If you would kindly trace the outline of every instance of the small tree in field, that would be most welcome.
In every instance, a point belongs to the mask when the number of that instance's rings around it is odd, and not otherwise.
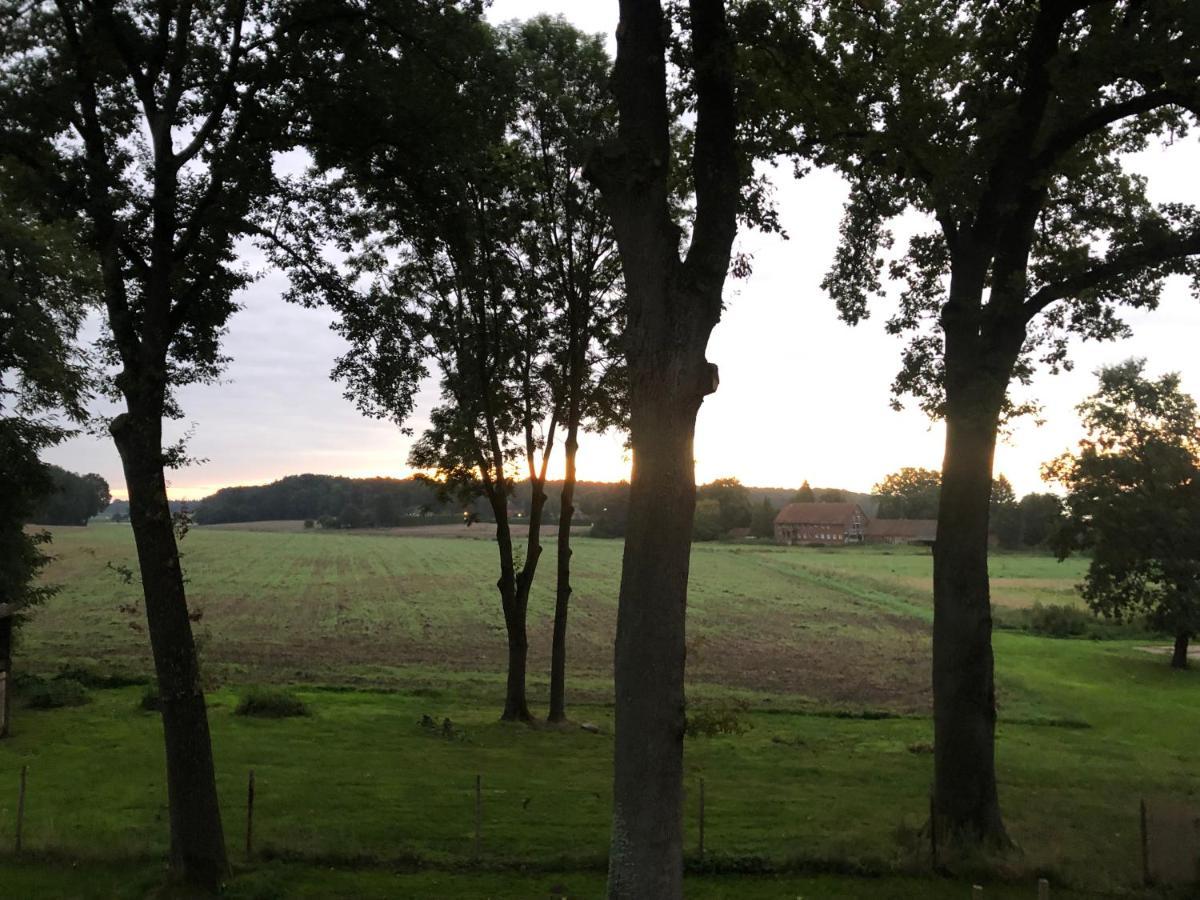
[[[1119,620],[1144,613],[1152,624],[1175,635],[1172,667],[1187,668],[1189,639],[1200,627],[1200,419],[1194,399],[1181,390],[1179,375],[1173,372],[1154,380],[1146,376],[1144,360],[1132,360],[1100,371],[1100,390],[1078,407],[1087,433],[1075,454],[1065,454],[1047,465],[1047,477],[1067,487],[1068,520],[1056,541],[1060,559],[1077,549],[1091,550],[1091,561],[1080,591],[1091,608],[1099,614]]]

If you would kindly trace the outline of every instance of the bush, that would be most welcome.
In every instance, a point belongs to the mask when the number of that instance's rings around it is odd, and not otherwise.
[[[19,689],[24,699],[24,704],[27,708],[41,710],[83,706],[91,701],[85,686],[73,678],[61,678],[45,679],[31,676],[20,683]]]
[[[280,718],[307,716],[311,714],[306,704],[294,695],[282,689],[264,688],[252,688],[243,694],[235,710],[235,715],[271,718]]]
[[[721,735],[742,735],[753,727],[745,718],[746,708],[745,703],[723,703],[700,707],[688,713],[685,722],[685,736],[690,737],[713,737]]]
[[[1029,612],[1028,630],[1033,633],[1058,638],[1072,637],[1087,634],[1096,621],[1094,615],[1088,611],[1073,606],[1052,604],[1046,606],[1036,602]]]

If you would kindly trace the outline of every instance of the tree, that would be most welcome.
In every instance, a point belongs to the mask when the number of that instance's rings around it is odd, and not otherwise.
[[[721,518],[721,508],[718,500],[697,497],[693,522],[692,535],[692,541],[715,541],[723,534]]]
[[[768,498],[763,498],[762,504],[754,508],[750,526],[751,534],[757,538],[774,538],[774,522],[778,512]]]
[[[1019,505],[1020,545],[1027,547],[1042,547],[1050,544],[1061,527],[1064,519],[1064,504],[1062,498],[1054,494],[1046,493],[1030,493],[1021,498]]]
[[[889,519],[899,518],[916,519],[936,519],[941,487],[941,474],[934,470],[915,467],[905,467],[887,476],[872,488],[872,493],[879,498],[878,518]]]
[[[87,386],[85,359],[74,342],[86,311],[95,300],[95,273],[79,240],[78,220],[38,215],[28,191],[32,186],[21,166],[0,148],[0,471],[3,482],[0,492],[0,603],[8,609],[0,618],[0,739],[8,733],[14,627],[19,626],[28,610],[46,600],[54,590],[36,581],[39,572],[49,560],[40,548],[51,539],[47,532],[31,532],[24,527],[38,502],[53,488],[50,468],[41,463],[37,454],[68,436],[67,425],[84,421]]]
[[[749,526],[753,517],[749,491],[737,478],[722,478],[702,486],[697,491],[697,500],[714,500],[718,505],[719,516],[717,524],[718,535],[725,534],[736,528],[744,528]]]
[[[1120,620],[1140,613],[1176,638],[1171,666],[1187,669],[1189,640],[1200,628],[1200,445],[1200,413],[1193,398],[1182,391],[1177,372],[1154,379],[1145,374],[1145,360],[1132,360],[1099,370],[1100,389],[1078,407],[1086,434],[1075,454],[1065,454],[1048,465],[1046,475],[1066,488],[1067,521],[1056,542],[1060,559],[1081,548],[1092,554],[1081,592],[1095,613]]]
[[[31,514],[28,521],[35,524],[48,525],[87,525],[89,519],[105,509],[111,502],[111,495],[107,481],[97,474],[79,475],[56,466],[48,466],[53,485],[49,492]]]
[[[995,4],[984,0],[774,4],[773,30],[780,36],[770,73],[810,159],[838,166],[852,184],[838,251],[825,285],[845,319],[853,324],[867,315],[870,296],[880,291],[891,218],[909,208],[936,223],[892,257],[887,273],[906,284],[888,331],[911,335],[894,388],[947,424],[934,563],[934,825],[972,843],[1007,844],[995,781],[995,700],[987,562],[988,513],[996,433],[1003,419],[1029,406],[1009,394],[1010,383],[1028,381],[1039,362],[1062,368],[1071,334],[1103,340],[1125,333],[1118,306],[1154,307],[1165,275],[1198,272],[1200,213],[1182,204],[1151,205],[1143,179],[1123,171],[1121,157],[1160,136],[1182,138],[1200,106],[1195,60],[1200,47],[1200,6],[1183,0],[1147,4],[1128,0],[1043,0],[1037,3]]]
[[[826,503],[842,503],[847,502],[847,496],[846,492],[840,489],[824,489],[817,492],[817,502]]]
[[[252,278],[235,263],[235,244],[241,237],[267,230],[254,218],[280,190],[271,166],[288,118],[275,104],[274,8],[264,2],[178,3],[154,0],[96,4],[65,2],[7,2],[0,6],[0,56],[6,76],[0,92],[0,153],[19,161],[36,184],[39,210],[84,224],[84,239],[100,275],[106,330],[101,343],[106,365],[116,372],[107,389],[125,408],[108,425],[122,459],[161,702],[166,753],[171,865],[175,876],[203,889],[216,890],[227,872],[207,716],[165,481],[165,469],[185,462],[183,447],[163,448],[163,418],[181,415],[175,393],[180,386],[214,381],[221,367],[220,337],[235,307],[233,293]]]
[[[497,34],[471,14],[440,19],[433,31],[418,35],[426,54],[405,52],[414,39],[408,15],[413,4],[402,2],[373,7],[373,17],[303,48],[312,103],[308,139],[321,169],[354,193],[355,214],[368,241],[354,262],[372,281],[365,291],[327,290],[324,278],[314,284],[339,316],[337,327],[352,347],[335,369],[362,410],[406,425],[420,381],[432,370],[440,377],[441,402],[410,455],[411,465],[436,472],[445,493],[465,501],[484,497],[496,518],[500,593],[509,647],[504,719],[530,720],[526,688],[528,599],[540,558],[547,466],[564,419],[572,442],[587,416],[596,422],[609,414],[609,388],[598,386],[596,354],[618,311],[611,293],[618,278],[606,224],[579,172],[588,145],[599,139],[607,108],[601,89],[605,60],[601,44],[545,17]],[[527,545],[519,560],[508,521],[519,465],[530,487]],[[565,671],[565,622],[569,580],[562,585],[555,670]],[[565,716],[560,679],[552,713]],[[414,81],[426,85],[425,95],[412,93]],[[341,56],[352,45],[351,65]],[[414,127],[424,134],[414,145]]]
[[[989,522],[991,531],[1002,548],[1013,549],[1020,545],[1020,512],[1013,486],[1003,474],[999,474],[993,481],[989,506]]]
[[[599,431],[625,425],[623,370],[615,344],[624,310],[619,261],[611,228],[595,188],[583,176],[584,166],[594,147],[612,130],[615,111],[606,88],[610,62],[600,37],[584,35],[561,19],[540,16],[503,31],[505,51],[516,63],[515,142],[525,166],[521,181],[525,221],[520,231],[517,258],[526,289],[547,311],[547,346],[545,373],[564,437],[565,474],[558,511],[556,595],[551,662],[549,722],[566,722],[566,639],[570,596],[571,526],[575,512],[576,458],[581,427]]]
[[[734,48],[722,0],[689,0],[684,105],[696,114],[690,165],[676,167],[671,137],[675,123],[667,83],[667,41],[672,33],[659,1],[621,0],[617,58],[611,82],[618,107],[618,134],[595,154],[588,169],[610,212],[625,275],[629,314],[623,337],[628,369],[630,428],[633,464],[614,661],[615,691],[614,810],[608,886],[609,897],[679,898],[682,894],[682,746],[684,727],[684,626],[695,491],[693,441],[696,417],[704,397],[717,388],[717,369],[704,358],[709,335],[719,318],[746,169],[738,149]],[[688,181],[696,201],[689,237],[681,257],[683,229],[675,215],[673,178]]]
[[[806,479],[789,502],[804,503],[810,503],[817,502],[812,488]]]

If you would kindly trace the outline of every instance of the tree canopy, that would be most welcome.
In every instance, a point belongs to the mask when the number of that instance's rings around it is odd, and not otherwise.
[[[1187,667],[1187,640],[1200,629],[1200,463],[1200,416],[1194,399],[1183,391],[1177,372],[1154,378],[1145,373],[1145,360],[1132,360],[1099,371],[1100,389],[1078,407],[1086,434],[1075,453],[1061,456],[1048,465],[1047,475],[1067,488],[1068,519],[1056,542],[1060,557],[1084,548],[1092,555],[1081,590],[1089,606],[1099,614],[1118,619],[1145,614],[1152,624],[1176,636],[1175,667]]]

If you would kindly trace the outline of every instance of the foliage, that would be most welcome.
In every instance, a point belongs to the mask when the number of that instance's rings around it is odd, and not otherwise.
[[[1020,510],[1013,487],[1006,477],[1002,473],[993,478],[989,507],[989,532],[995,536],[1001,547],[1008,549],[1016,548],[1020,544],[1021,528]]]
[[[252,687],[241,694],[234,715],[263,718],[281,718],[309,716],[311,714],[307,704],[289,691],[280,688]]]
[[[68,677],[43,678],[35,676],[24,676],[17,679],[16,690],[23,701],[24,706],[29,709],[46,710],[82,706],[90,702],[91,698],[83,684],[76,680]]]
[[[404,518],[418,516],[423,509],[439,514],[456,515],[462,510],[458,504],[439,500],[436,487],[423,480],[381,478],[357,479],[335,476],[305,474],[285,477],[267,485],[224,488],[199,502],[194,512],[198,524],[279,520],[319,519],[340,516],[347,506],[359,510],[370,526],[395,526]]]
[[[1199,275],[1200,214],[1177,202],[1155,205],[1147,198],[1145,179],[1125,171],[1121,158],[1158,140],[1182,138],[1200,107],[1193,62],[1200,43],[1200,12],[1185,0],[1146,5],[1124,0],[998,5],[979,0],[862,3],[840,0],[832,3],[774,4],[763,26],[765,41],[779,43],[761,76],[776,92],[808,155],[840,167],[852,184],[835,262],[825,283],[847,322],[867,317],[869,299],[883,290],[883,273],[905,285],[888,331],[911,336],[894,386],[895,396],[910,395],[930,414],[943,414],[949,354],[962,354],[963,372],[992,369],[1026,383],[1039,361],[1054,370],[1067,365],[1067,338],[1110,339],[1126,333],[1118,307],[1154,308],[1167,274]],[[905,208],[926,214],[937,227],[914,236],[898,255],[888,255],[893,243],[889,222]],[[951,333],[942,327],[962,324],[963,344]],[[1010,414],[1025,405],[1009,401]],[[967,323],[981,323],[970,336]]]
[[[753,516],[749,491],[737,478],[721,478],[699,487],[696,494],[698,504],[707,501],[714,501],[717,505],[717,536],[726,535],[730,530],[749,527]]]
[[[1119,620],[1145,613],[1152,625],[1176,635],[1190,635],[1200,629],[1200,504],[1200,418],[1195,401],[1182,390],[1179,376],[1173,372],[1154,379],[1145,373],[1145,360],[1133,360],[1099,370],[1099,390],[1077,407],[1087,433],[1074,454],[1065,454],[1047,465],[1046,475],[1066,487],[1068,520],[1056,543],[1060,557],[1082,548],[1091,551],[1090,565],[1081,589],[1087,603],[1096,613]]]
[[[753,728],[748,716],[748,704],[733,702],[713,702],[694,706],[688,712],[685,719],[685,735],[692,738],[701,737],[736,736],[743,735]]]
[[[715,541],[725,533],[722,527],[721,507],[718,500],[710,498],[698,499],[695,506],[692,536],[693,541]]]
[[[1055,494],[1033,492],[1022,497],[1019,503],[1020,529],[1020,543],[1024,546],[1030,548],[1046,547],[1051,545],[1064,520],[1064,503],[1062,498]]]
[[[905,467],[887,476],[873,488],[873,493],[879,500],[877,516],[881,518],[934,519],[937,515],[941,484],[941,475],[938,471],[915,467]]]
[[[774,522],[778,512],[769,499],[764,497],[761,503],[753,509],[750,526],[751,534],[757,538],[774,538]]]
[[[50,464],[48,468],[53,482],[52,490],[42,501],[30,517],[29,522],[41,525],[86,525],[88,520],[108,507],[112,500],[107,481],[97,474],[80,475]]]
[[[10,156],[0,140],[0,470],[4,481],[0,495],[0,599],[21,609],[43,602],[54,590],[35,579],[47,560],[41,549],[49,540],[47,533],[26,531],[24,527],[43,497],[54,489],[52,470],[40,462],[39,453],[63,440],[70,432],[67,425],[84,421],[88,384],[85,356],[74,341],[90,303],[95,302],[94,273],[80,245],[77,221],[59,214],[36,210],[25,168]]]
[[[788,502],[808,503],[817,502],[812,488],[806,479]]]

